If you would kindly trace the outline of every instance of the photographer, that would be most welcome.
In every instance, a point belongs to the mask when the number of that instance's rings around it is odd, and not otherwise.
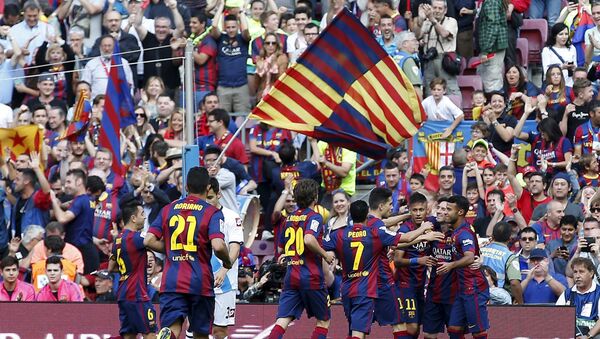
[[[446,16],[447,10],[447,4],[445,0],[432,0],[431,5],[423,4],[419,5],[418,14],[414,27],[415,35],[420,42],[422,51],[421,60],[423,64],[424,79],[424,83],[429,83],[433,78],[440,77],[447,80],[448,95],[460,95],[455,75],[448,74],[442,67],[442,59],[445,52],[456,52],[456,40],[458,29],[458,25],[456,19]]]
[[[240,293],[240,300],[247,302],[255,302],[278,303],[286,271],[286,266],[275,262],[267,259],[259,269],[259,274],[260,278],[258,282],[255,283],[242,293]],[[242,274],[247,277],[246,273],[239,272],[238,279],[243,279]],[[240,292],[242,287],[240,286]]]
[[[584,220],[583,229],[584,237],[580,237],[578,240],[577,247],[572,258],[569,262],[566,268],[566,275],[572,282],[573,276],[572,263],[577,258],[583,258],[590,259],[596,269],[596,275],[600,276],[599,266],[600,262],[600,225],[599,221],[592,217],[589,217]]]

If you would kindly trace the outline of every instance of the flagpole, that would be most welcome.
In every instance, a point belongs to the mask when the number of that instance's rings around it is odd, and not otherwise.
[[[238,128],[231,139],[229,141],[222,150],[221,153],[217,159],[216,162],[218,164],[224,155],[227,149],[228,149],[235,139],[243,129],[250,119],[252,115],[251,113],[250,113]]]
[[[185,75],[184,79],[185,101],[186,125],[185,123],[186,142],[189,146],[194,143],[194,131],[195,121],[194,117],[195,95],[194,91],[193,54],[193,42],[188,40],[185,48],[184,71]]]

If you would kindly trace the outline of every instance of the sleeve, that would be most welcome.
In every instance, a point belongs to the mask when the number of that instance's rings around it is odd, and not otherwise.
[[[133,237],[133,242],[135,246],[135,248],[140,250],[145,248],[144,244],[143,243],[143,238],[139,232],[136,232]],[[115,247],[117,246],[113,246],[113,250]]]
[[[305,234],[310,234],[316,237],[317,237],[322,234],[323,230],[323,220],[321,215],[319,214],[315,214],[304,224],[304,228]]]
[[[565,292],[563,292],[558,299],[556,303],[556,305],[562,306],[569,305],[568,301],[567,301],[565,296]]]
[[[538,221],[546,212],[546,208],[547,208],[546,204],[542,204],[544,205],[540,205],[535,208],[532,214],[531,220],[536,221]]]
[[[342,152],[342,163],[350,163],[354,165],[356,164],[357,155],[356,152],[352,151],[349,150],[344,148]]]
[[[217,53],[216,43],[212,37],[206,37],[198,49],[198,53],[205,54],[211,57],[216,57]]]
[[[163,221],[168,213],[170,205],[164,206],[158,215],[149,227],[148,232],[154,235],[160,240],[163,236],[163,227],[164,221]]]
[[[228,233],[228,237],[229,243],[238,243],[243,244],[244,240],[243,225],[241,217],[236,213],[231,213],[231,220],[227,221],[226,229]]]
[[[401,233],[395,234],[393,232],[386,228],[379,228],[377,230],[380,240],[384,246],[396,246],[399,242],[401,238]]]
[[[568,138],[562,137],[566,139],[564,141],[562,144],[562,150],[563,154],[569,152],[573,153],[573,146],[571,142]]]
[[[572,146],[583,146],[583,130],[582,126],[584,125],[581,125],[576,128],[573,138],[574,145]]]
[[[456,19],[452,18],[452,20],[448,20],[448,24],[447,29],[451,34],[452,35],[447,38],[453,39],[456,39],[458,31],[458,24]]]
[[[457,245],[461,248],[463,253],[467,252],[471,252],[476,253],[475,240],[476,242],[476,240],[470,232],[463,231],[458,235],[457,240]]]
[[[224,237],[223,233],[221,231],[221,224],[224,223],[224,217],[222,212],[220,211],[216,211],[211,217],[209,221],[208,229],[209,235],[209,240],[216,239],[214,238],[219,238],[223,239]]]
[[[322,245],[324,250],[327,251],[335,251],[337,242],[336,243],[338,231],[337,230],[333,232],[332,232],[329,237],[325,240],[324,240]]]
[[[543,234],[541,225],[538,223],[536,223],[530,226],[535,230],[535,231],[537,235],[537,243],[540,244],[545,243],[545,238]]]
[[[70,206],[69,205],[68,211],[72,212],[75,216],[79,215],[81,212],[83,208],[82,199],[78,198],[76,198]]]
[[[585,43],[586,46],[591,44],[590,35],[591,35],[593,30],[591,29],[587,30],[586,30],[584,35]]]
[[[518,256],[514,255],[512,255],[507,262],[506,273],[507,280],[521,280],[520,264],[519,263]]]

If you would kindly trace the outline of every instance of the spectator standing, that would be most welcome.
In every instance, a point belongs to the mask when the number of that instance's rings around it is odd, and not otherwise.
[[[27,302],[35,300],[35,292],[32,285],[18,279],[19,271],[19,262],[15,257],[7,256],[0,261],[0,268],[3,282],[0,286],[0,301]]]
[[[228,129],[231,120],[229,114],[223,109],[217,108],[207,113],[207,123],[211,134],[197,139],[197,143],[200,147],[201,151],[205,151],[206,147],[213,144],[220,147],[224,147],[233,138],[233,134]],[[246,166],[249,162],[249,160],[242,142],[236,137],[229,148],[225,152],[226,156],[236,159]]]
[[[219,181],[220,190],[219,199],[220,205],[225,207],[237,213],[239,212],[239,206],[236,195],[236,186],[235,175],[230,171],[222,167],[221,164],[216,162],[217,159],[221,152],[221,149],[217,146],[210,146],[206,148],[204,156],[204,163],[211,177],[215,177]]]
[[[41,105],[45,106],[47,110],[49,110],[54,107],[60,108],[66,112],[67,110],[67,102],[55,97],[55,93],[56,85],[54,76],[49,73],[42,73],[37,79],[37,87],[39,96],[35,97],[27,102],[27,106],[29,107],[29,111],[31,111],[36,107]]]
[[[559,125],[562,132],[569,140],[573,140],[575,135],[575,131],[577,127],[587,122],[590,117],[589,113],[591,108],[591,103],[594,98],[594,95],[592,85],[590,81],[586,79],[577,79],[573,84],[573,92],[575,96],[571,103],[567,105],[562,115],[558,114],[554,116],[555,120],[559,121]]]
[[[80,288],[76,283],[62,279],[62,273],[63,266],[60,257],[54,256],[47,259],[46,264],[46,272],[49,282],[46,286],[44,286],[37,296],[35,301],[42,302],[83,302],[83,297]]]
[[[84,262],[80,251],[73,245],[67,242],[64,242],[65,246],[62,252],[62,256],[67,260],[74,263],[77,267],[77,272],[83,275],[84,267]],[[53,236],[58,236],[64,240],[66,234],[63,225],[56,221],[51,221],[46,227],[46,232],[45,234],[46,238]],[[43,241],[39,241],[33,248],[32,251],[31,264],[35,264],[36,262],[47,259],[47,249]]]
[[[105,6],[106,0],[66,0],[61,3],[56,12],[59,20],[64,20],[68,27],[79,27],[84,31],[85,35],[84,44],[87,48],[91,48],[98,37],[99,38],[102,34],[102,13]]]
[[[171,201],[164,191],[151,182],[149,178],[146,176],[141,185],[131,192],[128,193],[119,200],[119,205],[124,205],[132,202],[140,204],[144,212],[144,224],[142,230],[144,234],[152,223],[158,216],[163,207],[167,205]]]
[[[294,64],[301,53],[300,51],[304,50],[308,45],[308,44],[304,35],[304,29],[308,23],[310,23],[312,19],[312,11],[307,7],[299,7],[294,10],[294,19],[297,26],[297,31],[294,33],[288,36],[287,43],[287,51],[290,63],[290,64]]]
[[[561,11],[561,6],[562,2],[559,0],[532,0],[530,6],[529,13],[529,17],[533,19],[542,19],[546,18],[548,22],[549,27],[551,27],[557,22],[559,15]],[[543,13],[547,13],[546,17]]]
[[[546,244],[553,240],[560,239],[560,223],[561,219],[565,216],[565,212],[564,207],[559,201],[553,200],[547,204],[547,208],[546,215],[537,222],[532,224],[531,227],[535,229],[538,236],[538,244]]]
[[[456,128],[464,119],[464,115],[460,108],[455,105],[446,95],[446,87],[447,83],[445,79],[441,78],[433,78],[429,84],[430,92],[431,95],[422,101],[423,108],[427,114],[429,121],[453,121],[444,131],[440,137],[442,139],[449,137]]]
[[[461,95],[456,80],[456,76],[448,74],[442,67],[442,60],[444,52],[456,52],[456,45],[458,28],[456,19],[446,16],[447,10],[447,4],[445,0],[432,0],[431,5],[422,3],[419,7],[419,14],[416,20],[416,24],[414,28],[416,36],[422,43],[423,52],[426,56],[429,51],[435,50],[435,57],[426,60],[422,60],[424,63],[423,71],[425,84],[431,82],[433,78],[440,77],[447,81],[447,85],[448,93],[452,95]]]
[[[393,22],[392,18],[389,15],[385,14],[380,17],[380,23],[379,27],[381,31],[381,35],[376,37],[377,41],[390,56],[394,57],[396,54],[398,49],[396,36],[394,31]]]
[[[195,48],[193,55],[195,64],[194,78],[195,80],[195,102],[199,107],[201,103],[208,94],[215,91],[217,87],[217,63],[216,59],[218,54],[217,45],[215,41],[207,31],[207,16],[200,12],[193,12],[190,21],[190,35],[187,40],[191,40]]]
[[[20,48],[23,49],[25,64],[31,64],[36,51],[44,42],[49,35],[55,35],[54,27],[40,20],[40,13],[41,11],[38,3],[34,1],[27,1],[23,6],[23,14],[24,20],[15,25],[10,28],[10,34]],[[7,56],[12,56],[12,52],[9,54],[7,50]]]
[[[454,7],[455,15],[452,16],[457,20],[457,28],[458,26],[457,35],[456,52],[461,56],[465,58],[470,58],[474,55],[473,36],[474,20],[475,22],[476,5],[474,0],[460,0],[451,2]]]
[[[56,256],[60,258],[63,266],[62,273],[63,271],[63,278],[70,281],[76,281],[77,275],[78,277],[77,267],[74,263],[63,257],[63,252],[66,244],[60,236],[53,235],[51,236],[47,236],[43,241],[46,251],[45,255],[48,257]],[[46,274],[46,259],[32,264],[31,267],[31,282],[36,292],[39,292],[49,281],[48,277]]]
[[[330,193],[339,188],[343,189],[347,193],[352,196],[355,192],[356,184],[356,153],[347,149],[337,146],[333,146],[325,142],[312,139],[311,144],[313,151],[313,160],[319,164],[323,180],[323,186],[326,192]]]
[[[563,23],[557,23],[552,28],[545,46],[542,52],[542,56],[543,72],[546,73],[548,69],[549,65],[558,65],[561,67],[565,81],[565,85],[570,87],[573,86],[573,72],[576,67],[577,56],[575,46],[572,45],[569,35],[569,28]]]
[[[506,15],[508,1],[504,0],[488,0],[483,3],[478,16],[478,38],[481,64],[478,69],[478,73],[482,76],[483,88],[486,93],[502,90],[503,85],[502,78],[497,75],[503,72],[505,53],[508,46],[508,29]]]
[[[599,140],[600,134],[600,105],[595,102],[589,112],[589,121],[578,126],[575,131],[573,140],[574,148],[574,156],[581,157],[586,154],[597,154],[600,149],[600,144]]]
[[[215,18],[213,20],[211,34],[217,43],[218,84],[217,91],[222,108],[228,111],[235,112],[250,112],[250,102],[248,80],[246,73],[246,65],[248,56],[250,36],[248,30],[248,25],[247,18],[243,9],[239,14],[239,25],[238,22],[238,17],[232,14],[224,16],[224,4],[225,0],[218,0],[219,4]],[[222,17],[223,18],[224,32],[220,27]]]
[[[405,19],[395,8],[393,0],[372,0],[376,11],[382,19],[385,16],[389,16],[393,22],[393,33],[399,33],[402,31],[407,30],[407,24]]]
[[[422,89],[423,82],[420,63],[416,54],[418,53],[419,43],[414,33],[409,31],[404,31],[397,34],[397,41],[398,51],[394,57],[395,60],[408,78],[415,90],[419,98],[423,99],[423,87]]]
[[[594,23],[596,27],[589,29],[585,32],[585,44],[586,48],[585,53],[585,58],[586,64],[590,64],[593,58],[600,55],[600,3],[596,2],[592,2],[591,13]]]
[[[583,223],[583,237],[579,237],[576,250],[568,264],[566,270],[566,276],[571,279],[574,278],[572,267],[572,265],[576,258],[582,258],[589,259],[593,264],[596,270],[596,274],[600,273],[600,258],[598,257],[600,253],[600,224],[598,220],[593,217],[587,217]]]

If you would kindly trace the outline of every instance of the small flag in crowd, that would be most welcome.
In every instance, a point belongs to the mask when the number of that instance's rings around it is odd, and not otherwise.
[[[376,41],[372,35],[353,14],[344,8],[300,57],[295,65],[289,68],[252,112],[255,117],[270,125],[295,131],[357,152],[375,159],[385,157],[386,151],[390,146],[394,147],[415,134],[426,116],[412,85],[395,62]]]
[[[66,139],[70,141],[74,141],[83,142],[86,134],[92,107],[86,97],[85,97],[81,91],[78,96],[78,99],[74,107],[74,113],[73,118],[71,122],[58,138],[60,140]]]
[[[0,151],[3,155],[4,150],[8,148],[13,156],[18,156],[22,154],[29,154],[34,151],[39,152],[41,151],[43,142],[43,136],[41,130],[38,125],[24,125],[8,129],[4,128],[0,128]]]
[[[108,82],[106,93],[104,110],[101,121],[102,127],[99,134],[99,147],[108,149],[112,154],[113,161],[112,165],[112,169],[116,174],[123,175],[123,167],[121,162],[120,145],[120,133],[122,129],[136,122],[133,100],[123,67],[118,44],[115,42],[114,52],[112,56]]]
[[[570,26],[565,19],[565,22],[570,29],[572,43],[576,50],[577,58],[577,66],[585,66],[585,53],[586,49],[585,42],[585,33],[587,30],[595,27],[594,21],[591,15],[580,5],[578,8],[578,14],[570,20],[572,20]]]

